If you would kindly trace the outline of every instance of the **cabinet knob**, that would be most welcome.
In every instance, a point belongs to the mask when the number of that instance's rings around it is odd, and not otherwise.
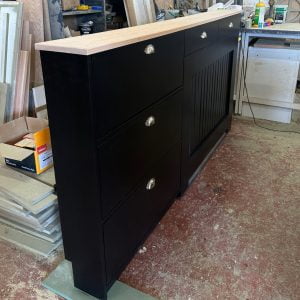
[[[146,55],[150,55],[155,53],[155,48],[152,44],[148,44],[150,45],[147,45],[144,51]]]
[[[154,125],[155,125],[155,120],[154,116],[150,116],[150,118],[149,116],[145,122],[145,126],[147,127],[150,127]]]
[[[155,187],[156,183],[156,182],[155,178],[151,178],[148,182],[146,186],[146,187],[147,190],[151,190]]]
[[[207,34],[205,31],[201,34],[201,38],[204,39],[206,39],[208,35]]]
[[[229,24],[229,28],[233,28],[234,25],[233,22],[230,22]]]

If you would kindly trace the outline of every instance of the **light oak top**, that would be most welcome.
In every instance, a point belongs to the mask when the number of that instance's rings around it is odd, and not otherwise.
[[[165,21],[148,24],[104,32],[88,35],[44,42],[35,44],[36,50],[42,50],[55,52],[59,52],[83,55],[89,55],[132,44],[172,33],[187,29],[215,21],[241,13],[240,9],[233,9],[231,10],[227,10],[208,12]]]

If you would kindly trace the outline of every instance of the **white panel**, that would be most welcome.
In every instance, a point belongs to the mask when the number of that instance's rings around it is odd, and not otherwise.
[[[297,82],[299,67],[299,61],[296,60],[299,51],[278,49],[264,49],[256,48],[249,52],[249,56],[246,81],[248,89],[249,96],[252,97],[292,103],[294,100],[295,90]]]
[[[251,106],[254,113],[255,118],[257,119],[261,119],[280,122],[283,123],[290,123],[291,121],[292,109],[282,108],[276,107],[257,104],[252,103]],[[248,103],[247,102],[243,102],[242,112],[242,116],[251,117],[252,119],[252,114]]]

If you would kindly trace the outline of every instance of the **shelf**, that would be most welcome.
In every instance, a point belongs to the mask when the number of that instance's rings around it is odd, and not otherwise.
[[[68,16],[81,15],[92,14],[96,14],[103,13],[103,11],[101,10],[95,10],[89,9],[91,10],[86,10],[82,11],[78,10],[70,11],[63,11],[63,16]]]

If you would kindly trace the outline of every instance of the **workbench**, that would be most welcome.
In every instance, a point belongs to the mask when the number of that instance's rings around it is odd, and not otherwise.
[[[243,101],[247,101],[246,97],[246,93],[243,78],[243,67],[245,71],[247,66],[247,61],[249,50],[249,46],[252,40],[256,38],[288,39],[295,39],[300,40],[300,23],[286,23],[284,24],[279,24],[268,27],[262,29],[254,28],[250,28],[248,29],[244,28],[241,32],[241,42],[239,46],[239,58],[237,75],[236,79],[235,96],[236,103],[235,108],[235,114],[242,114],[242,109]],[[282,107],[295,109],[300,110],[300,103],[281,103]],[[269,105],[266,102],[262,103],[257,103],[260,104]]]

